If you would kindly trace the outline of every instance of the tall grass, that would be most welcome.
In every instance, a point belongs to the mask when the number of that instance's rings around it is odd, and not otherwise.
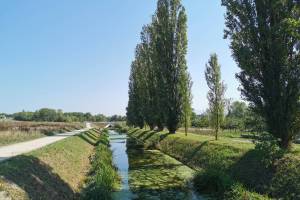
[[[26,141],[38,138],[45,136],[53,135],[55,133],[60,133],[69,131],[82,128],[84,124],[78,123],[64,123],[42,122],[28,122],[10,121],[6,121],[4,122],[0,122],[0,146],[6,145],[14,143]]]
[[[11,121],[2,121],[4,122],[0,122],[0,131],[28,131],[26,132],[33,131],[41,131],[62,130],[70,130],[79,129],[83,127],[84,126],[83,123],[73,123],[53,122],[31,122]]]
[[[83,193],[83,199],[104,200],[112,200],[112,192],[117,189],[120,181],[119,176],[116,169],[113,164],[112,156],[112,152],[109,148],[108,137],[106,133],[102,133],[99,140],[94,157],[92,159],[92,168],[91,172],[90,177],[87,182],[87,186]]]

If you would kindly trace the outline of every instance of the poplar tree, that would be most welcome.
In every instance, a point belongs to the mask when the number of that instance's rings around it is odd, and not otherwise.
[[[227,11],[225,16],[226,22],[225,38],[230,38],[233,57],[242,71],[236,75],[242,86],[241,92],[245,99],[249,101],[251,106],[259,114],[265,119],[267,126],[268,132],[279,139],[279,145],[284,149],[289,148],[292,140],[299,131],[296,121],[299,110],[300,82],[300,58],[299,53],[300,41],[300,12],[298,0],[258,0],[260,1],[248,0],[239,1],[233,0],[222,0],[222,5],[226,7]]]
[[[187,83],[181,83],[188,80],[185,78],[187,75],[186,57],[187,49],[187,18],[184,7],[181,4],[181,0],[158,0],[156,13],[153,24],[156,36],[156,49],[155,49],[157,57],[156,63],[159,70],[157,70],[159,79],[158,96],[159,94],[159,106],[162,111],[163,109],[163,115],[161,121],[164,121],[170,133],[175,133],[183,116],[184,110],[184,96],[185,90],[189,90]],[[183,84],[187,87],[182,88]]]
[[[153,42],[154,42],[152,38],[154,33],[151,24],[150,25],[144,26],[142,31],[141,34],[141,48],[140,57],[141,63],[142,73],[140,77],[142,86],[143,87],[142,91],[143,107],[143,113],[145,121],[149,126],[151,130],[153,130],[156,124],[157,119],[156,108],[156,82],[155,69],[153,63],[153,55],[154,57],[153,48]]]
[[[182,84],[183,96],[183,110],[182,123],[184,127],[185,131],[185,135],[187,136],[188,128],[190,127],[191,123],[192,109],[191,105],[192,101],[192,95],[191,91],[192,83],[191,78],[189,74],[186,74],[185,81],[182,81],[183,85]]]
[[[136,49],[136,57],[134,61],[132,62],[131,66],[131,70],[129,80],[129,93],[128,91],[129,98],[126,116],[127,114],[127,123],[130,125],[137,126],[142,129],[144,126],[144,117],[142,107],[143,107],[143,103],[141,81],[140,76],[141,78],[141,72],[142,70],[140,66],[140,62],[139,58],[140,52],[140,46],[138,45]]]
[[[212,54],[206,66],[205,76],[209,90],[207,96],[209,104],[209,108],[211,117],[211,125],[215,130],[215,139],[218,140],[218,135],[222,121],[224,116],[225,98],[224,99],[225,88],[224,84],[221,80],[221,75],[220,66],[218,62],[218,59],[216,54]]]

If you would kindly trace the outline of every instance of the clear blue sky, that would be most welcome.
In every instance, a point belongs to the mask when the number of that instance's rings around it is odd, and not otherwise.
[[[125,114],[128,97],[128,85],[129,67],[134,55],[134,49],[139,40],[139,34],[143,25],[149,23],[157,5],[155,0],[51,0],[10,0],[8,1],[0,1],[0,92],[1,96],[0,111],[10,113],[20,111],[24,109],[32,111],[44,107],[74,111],[110,114]],[[219,60],[222,66],[222,75],[228,89],[226,96],[235,99],[240,99],[240,93],[237,89],[239,84],[235,77],[235,73],[239,71],[231,56],[227,41],[223,39],[224,19],[224,9],[220,5],[220,0],[183,0],[188,16],[188,30],[189,48],[187,57],[189,70],[194,83],[193,90],[193,107],[198,111],[203,111],[208,107],[206,98],[207,88],[204,76],[205,64],[213,51],[219,55]]]

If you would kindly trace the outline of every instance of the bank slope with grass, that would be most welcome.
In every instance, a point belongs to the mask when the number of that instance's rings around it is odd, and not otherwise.
[[[70,137],[30,153],[18,156],[10,159],[4,162],[0,163],[0,198],[9,198],[18,200],[29,199],[39,199],[50,200],[54,199],[58,200],[63,199],[72,199],[77,198],[86,178],[86,175],[90,169],[90,158],[94,151],[94,146],[97,142],[99,135],[98,131],[91,130],[79,135]]]
[[[213,193],[218,197],[229,199],[238,199],[242,197],[246,199],[266,199],[268,198],[250,191],[255,191],[259,193],[277,198],[292,199],[299,199],[300,187],[300,176],[299,147],[295,148],[291,153],[287,153],[284,157],[276,161],[271,168],[266,168],[262,161],[263,157],[262,152],[255,149],[255,145],[251,143],[247,143],[240,141],[234,141],[229,138],[222,138],[216,142],[213,137],[193,134],[186,136],[182,133],[170,134],[166,132],[159,132],[137,129],[131,129],[127,132],[130,136],[135,138],[143,144],[147,148],[156,148],[195,169],[199,171],[198,175],[195,178],[195,185],[202,192]]]
[[[109,141],[108,137],[107,130],[103,130],[101,134],[97,143],[95,153],[91,160],[92,166],[90,171],[89,176],[86,182],[87,183],[81,195],[81,200],[111,200],[113,191],[120,189],[120,181],[121,181],[116,168],[113,163],[113,156],[112,152],[109,147]]]

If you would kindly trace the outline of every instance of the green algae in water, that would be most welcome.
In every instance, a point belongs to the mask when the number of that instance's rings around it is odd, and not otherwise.
[[[132,192],[137,195],[137,199],[167,199],[186,199],[188,200],[193,199],[197,199],[191,191],[191,188],[189,184],[190,180],[193,176],[194,172],[193,170],[174,159],[156,150],[133,150],[129,149],[127,153],[129,157],[129,185]]]
[[[128,200],[132,199],[139,200],[199,200],[203,199],[195,194],[192,189],[191,180],[194,174],[194,170],[191,169],[175,159],[157,150],[144,150],[140,144],[136,144],[134,140],[124,138],[124,142],[111,140],[111,147],[114,153],[114,157],[115,163],[123,180],[122,183],[122,188],[120,191],[113,194],[115,200]]]

